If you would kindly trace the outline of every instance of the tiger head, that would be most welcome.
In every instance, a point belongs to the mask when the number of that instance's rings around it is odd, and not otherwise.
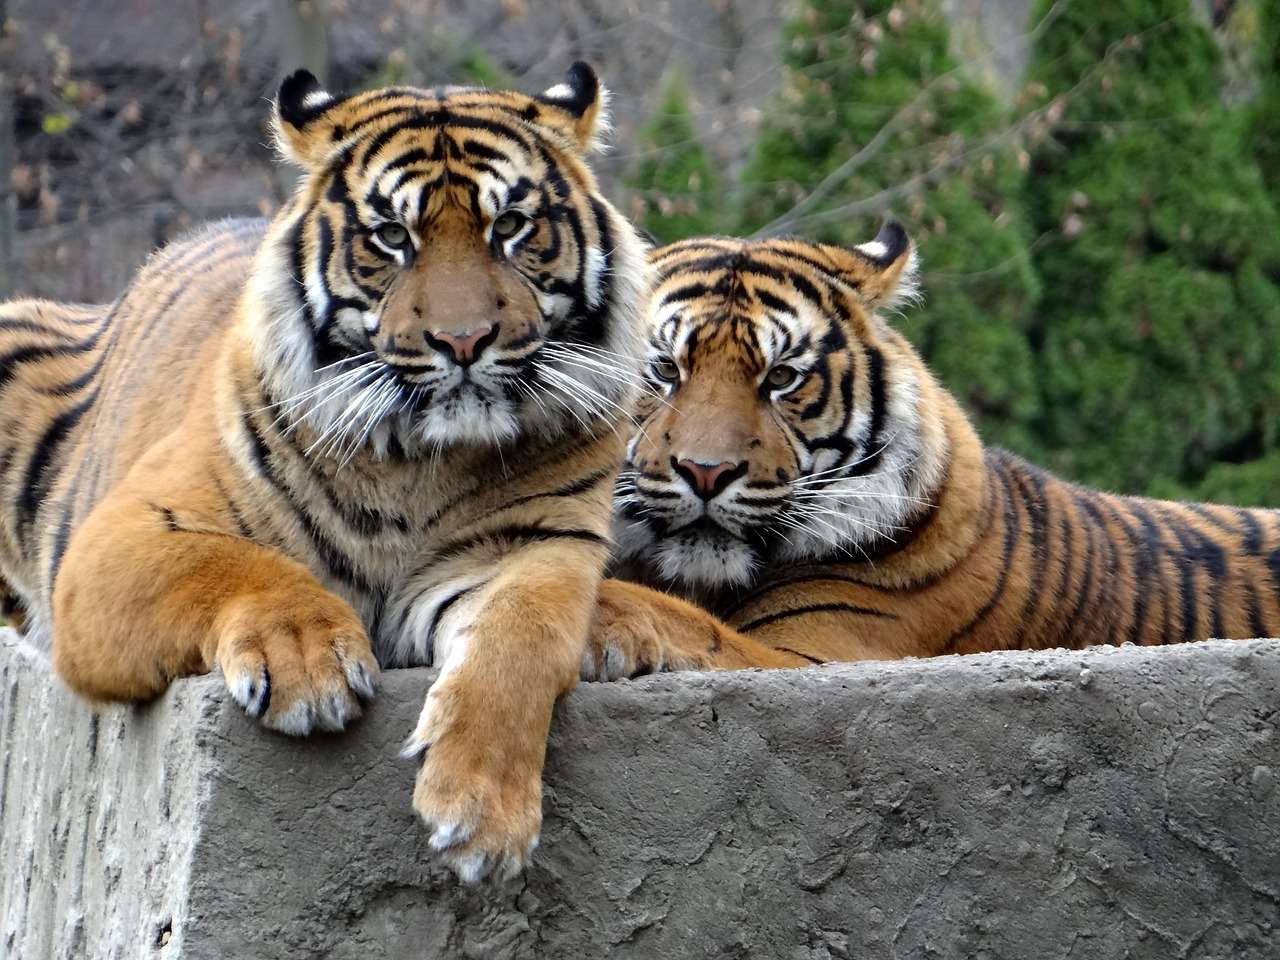
[[[603,199],[584,160],[605,124],[605,94],[590,66],[577,62],[561,82],[538,97],[457,86],[429,91],[396,86],[338,99],[303,70],[283,82],[272,119],[280,152],[304,171],[298,191],[271,223],[249,285],[250,334],[254,356],[269,397],[294,424],[306,424],[320,453],[347,454],[370,445],[379,456],[399,448],[409,453],[461,442],[495,444],[529,432],[550,436],[610,419],[638,378],[644,343],[637,309],[648,281],[642,246],[630,225]]]
[[[655,285],[649,308],[649,394],[643,400],[616,501],[616,535],[621,560],[671,583],[703,590],[751,585],[760,569],[782,563],[868,556],[882,549],[922,511],[946,468],[946,436],[927,405],[940,390],[908,343],[873,311],[914,294],[915,254],[903,228],[890,222],[871,243],[847,249],[783,239],[752,241],[713,238],[685,240],[654,251]]]

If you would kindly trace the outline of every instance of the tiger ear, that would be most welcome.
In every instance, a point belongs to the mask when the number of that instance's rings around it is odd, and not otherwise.
[[[316,77],[305,69],[300,69],[286,78],[281,84],[274,105],[272,121],[277,147],[285,158],[303,166],[314,166],[321,162],[333,146],[333,124],[323,119],[330,109],[341,101],[322,88]]]
[[[873,241],[846,249],[853,256],[846,259],[843,278],[857,290],[858,297],[869,310],[918,296],[916,275],[919,261],[914,246],[902,225],[895,220],[888,220]]]
[[[528,119],[561,132],[579,152],[585,154],[598,146],[601,137],[609,127],[607,107],[609,93],[601,84],[593,68],[583,61],[577,61],[567,71],[563,80],[533,99],[536,107]]]

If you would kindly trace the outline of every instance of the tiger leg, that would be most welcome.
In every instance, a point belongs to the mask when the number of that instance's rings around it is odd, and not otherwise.
[[[144,700],[162,693],[172,679],[220,668],[233,697],[267,726],[291,734],[341,728],[360,713],[360,700],[372,695],[377,669],[364,628],[348,604],[321,586],[306,568],[272,549],[205,527],[166,506],[162,495],[142,500],[118,491],[100,502],[72,537],[56,577],[53,595],[53,663],[71,688],[93,700]]]
[[[431,844],[466,882],[475,882],[493,869],[510,878],[529,861],[541,827],[541,777],[554,702],[575,684],[599,573],[604,563],[603,548],[594,556],[569,546],[548,544],[526,549],[509,561],[482,595],[449,608],[450,638],[437,637],[436,654],[444,660],[441,673],[429,692],[418,724],[405,747],[405,755],[422,757],[414,794],[414,806],[431,830]]]
[[[678,598],[627,581],[608,579],[601,584],[586,651],[580,668],[583,680],[608,680],[674,670],[740,669],[753,667],[784,668],[806,666],[820,661],[787,650],[771,647],[739,632],[697,607]]]

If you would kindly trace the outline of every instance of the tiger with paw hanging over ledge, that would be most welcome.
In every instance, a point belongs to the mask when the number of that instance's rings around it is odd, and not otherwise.
[[[32,637],[50,639],[54,666],[72,688],[95,701],[155,698],[176,678],[220,669],[233,698],[268,727],[291,734],[343,729],[372,695],[379,667],[434,664],[441,668],[406,750],[422,759],[413,800],[438,850],[465,880],[521,868],[538,840],[542,771],[552,704],[575,682],[607,549],[611,495],[623,444],[616,424],[627,412],[644,345],[638,312],[649,275],[639,239],[599,192],[584,160],[603,124],[604,94],[592,69],[580,63],[542,96],[466,88],[376,90],[341,100],[300,71],[282,84],[273,116],[280,151],[304,172],[297,192],[270,223],[232,221],[204,229],[160,251],[109,309],[22,300],[0,308],[0,598],[20,610]]]
[[[915,254],[903,228],[889,223],[875,241],[849,249],[794,240],[689,239],[652,252],[656,283],[649,311],[651,395],[643,400],[616,498],[617,573],[637,583],[606,580],[583,675],[606,679],[663,669],[771,666],[1015,649],[1276,636],[1280,631],[1280,511],[1166,502],[1101,493],[1065,482],[1007,452],[984,448],[958,402],[935,380],[911,345],[875,312],[914,293]]]

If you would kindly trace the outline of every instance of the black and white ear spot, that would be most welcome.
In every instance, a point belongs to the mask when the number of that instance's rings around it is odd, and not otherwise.
[[[305,69],[299,69],[288,77],[281,83],[276,100],[279,117],[285,123],[296,128],[301,128],[314,121],[337,101],[332,95],[323,89],[315,76]]]
[[[905,229],[895,220],[888,220],[873,241],[844,249],[841,259],[845,262],[839,274],[855,289],[858,298],[868,308],[886,307],[919,297],[916,279],[918,260],[915,249]]]
[[[874,240],[854,247],[853,249],[862,255],[880,270],[886,270],[910,248],[910,239],[904,227],[898,221],[890,219],[883,225]]]
[[[559,130],[569,136],[579,151],[586,153],[596,147],[600,136],[608,127],[607,109],[608,93],[600,83],[594,70],[585,62],[577,61],[568,69],[563,80],[533,100],[544,109],[532,105],[528,119],[550,128]]]
[[[583,117],[596,102],[600,95],[601,89],[597,75],[591,66],[582,61],[576,61],[567,71],[563,81],[545,91],[542,98],[578,117]]]

